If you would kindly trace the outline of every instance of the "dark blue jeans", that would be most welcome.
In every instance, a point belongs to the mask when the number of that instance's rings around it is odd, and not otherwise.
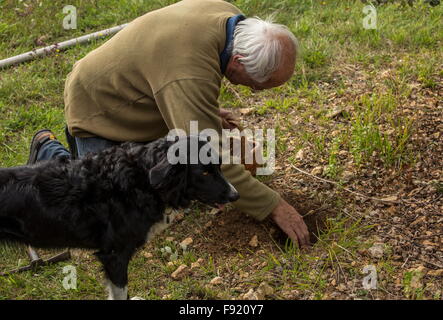
[[[111,141],[100,137],[80,138],[75,137],[75,141],[77,149],[79,159],[88,153],[95,153],[118,144],[120,144],[120,142]],[[54,159],[60,157],[71,157],[70,153],[59,141],[55,140],[50,140],[42,145],[37,155],[37,161],[47,160]]]

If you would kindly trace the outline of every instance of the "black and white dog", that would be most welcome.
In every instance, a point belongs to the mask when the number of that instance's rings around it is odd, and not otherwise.
[[[85,248],[98,250],[95,254],[102,264],[108,281],[109,299],[127,299],[127,272],[128,264],[135,251],[155,234],[163,229],[172,221],[166,207],[181,208],[189,206],[193,199],[212,206],[219,206],[238,199],[239,195],[232,185],[223,177],[218,164],[204,164],[200,161],[195,164],[171,164],[167,156],[169,148],[175,143],[162,138],[148,144],[126,143],[77,160],[61,159],[42,162],[34,165],[0,169],[0,241],[6,240],[15,241],[41,248]],[[190,145],[196,139],[199,150],[208,143],[191,136],[179,139]]]

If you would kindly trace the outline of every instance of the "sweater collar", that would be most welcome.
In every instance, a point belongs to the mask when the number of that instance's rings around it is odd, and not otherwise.
[[[225,47],[221,54],[220,55],[220,61],[222,74],[224,74],[226,70],[229,61],[231,57],[232,51],[234,33],[235,27],[238,23],[247,18],[243,15],[239,14],[228,19],[226,25],[226,40]]]

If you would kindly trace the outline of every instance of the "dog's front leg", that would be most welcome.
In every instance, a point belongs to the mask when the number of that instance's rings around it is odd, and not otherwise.
[[[109,295],[108,300],[128,300],[128,289],[127,285],[128,281],[127,271],[130,258],[131,255],[126,252],[122,253],[115,252],[108,254],[98,252],[96,255],[103,265],[104,269],[107,279],[107,287]]]
[[[108,279],[107,287],[108,293],[108,300],[127,300],[128,298],[128,290],[127,285],[122,288],[115,284],[110,280]]]

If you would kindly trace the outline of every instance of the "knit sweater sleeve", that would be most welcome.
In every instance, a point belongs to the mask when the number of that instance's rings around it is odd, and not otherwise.
[[[220,133],[222,129],[217,99],[219,94],[219,86],[212,81],[195,78],[189,78],[171,82],[166,85],[155,94],[156,103],[163,118],[169,129],[181,129],[189,133],[190,131],[190,121],[198,121],[198,130],[209,129],[213,129]],[[256,179],[240,164],[226,164],[221,166],[222,172],[231,184],[236,188],[240,195],[240,199],[235,202],[234,206],[241,211],[258,220],[262,220],[268,216],[277,205],[280,199],[280,195]]]

